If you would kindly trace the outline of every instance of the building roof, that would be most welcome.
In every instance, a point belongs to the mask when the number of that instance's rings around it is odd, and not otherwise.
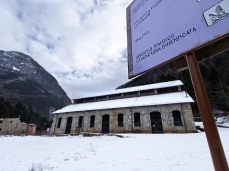
[[[140,91],[145,90],[156,89],[169,87],[180,86],[184,84],[179,80],[175,80],[175,81],[164,82],[162,83],[158,83],[146,85],[133,87],[120,89],[108,91],[94,93],[82,95],[77,97],[72,100],[76,99],[80,99],[84,98],[95,97],[107,95],[111,95],[123,93],[132,92]]]
[[[182,91],[181,92],[177,92],[164,94],[153,95],[127,98],[112,100],[111,100],[96,102],[87,103],[75,104],[70,105],[63,108],[52,113],[54,114],[71,112],[86,111],[94,110],[113,109],[118,108],[135,107],[144,106],[161,105],[168,104],[187,103],[194,102],[192,98],[187,94],[187,98],[186,96],[186,92]]]

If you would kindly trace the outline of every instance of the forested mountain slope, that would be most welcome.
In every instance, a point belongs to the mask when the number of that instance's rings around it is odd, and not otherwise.
[[[0,118],[18,118],[20,117],[21,122],[24,122],[28,124],[31,123],[33,123],[37,125],[37,130],[45,130],[45,123],[49,122],[47,121],[49,120],[45,117],[41,116],[36,112],[34,111],[32,107],[28,107],[19,101],[14,105],[12,105],[8,100],[7,102],[4,98],[0,98]]]

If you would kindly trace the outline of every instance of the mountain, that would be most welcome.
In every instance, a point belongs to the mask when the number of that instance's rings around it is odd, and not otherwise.
[[[199,64],[199,65],[208,95],[213,110],[216,115],[225,115],[229,113],[229,55],[229,50],[227,50],[206,60]],[[178,73],[173,73],[171,68],[169,64],[166,64],[162,66],[147,72],[116,88],[118,89],[143,85],[155,83],[175,80],[180,79],[178,80],[183,80],[185,86],[183,88],[189,93],[192,98],[196,101],[195,95],[190,76],[188,69],[186,69]],[[195,116],[199,116],[199,113],[197,104],[195,101],[192,105],[193,112]]]
[[[19,100],[24,103],[28,106],[30,106],[39,114],[48,118],[50,114],[50,110],[59,109],[61,106],[62,101],[62,97],[64,97],[63,102],[63,106],[71,104],[71,100],[69,99],[67,95],[64,91],[59,85],[56,79],[43,68],[34,60],[29,56],[19,52],[10,51],[6,51],[0,50],[0,97],[4,98],[12,103],[16,104]]]

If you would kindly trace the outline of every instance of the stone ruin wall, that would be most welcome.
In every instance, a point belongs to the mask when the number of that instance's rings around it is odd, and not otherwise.
[[[0,135],[14,135],[25,134],[27,130],[27,124],[23,122],[21,122],[19,118],[7,118],[5,119],[1,119],[0,122]]]

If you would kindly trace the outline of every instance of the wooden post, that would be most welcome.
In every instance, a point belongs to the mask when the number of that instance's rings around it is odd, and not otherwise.
[[[222,145],[217,128],[215,122],[213,113],[210,104],[205,87],[199,67],[194,52],[193,52],[186,54],[186,58],[192,81],[193,86],[195,91],[196,98],[198,103],[199,109],[202,119],[206,135],[214,166],[215,170],[218,171],[229,171],[228,165],[227,162]]]

